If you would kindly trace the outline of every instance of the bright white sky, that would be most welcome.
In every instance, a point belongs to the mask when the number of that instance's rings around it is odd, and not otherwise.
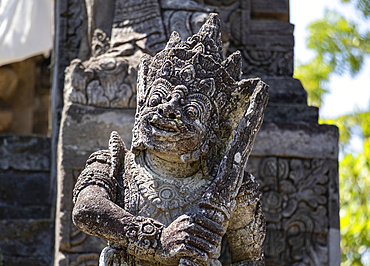
[[[370,106],[370,60],[367,60],[366,65],[363,67],[362,72],[353,78],[346,75],[341,77],[337,76],[333,77],[329,85],[330,92],[324,97],[322,106],[320,109],[320,116],[327,118],[333,118],[350,112],[357,109],[364,110]],[[295,25],[295,59],[304,62],[310,59],[313,54],[306,47],[305,40],[307,36],[306,28],[311,21],[322,17],[326,8],[337,10],[348,19],[354,20],[358,19],[358,14],[347,5],[340,4],[340,0],[312,0],[308,1],[298,0],[290,0],[290,22]],[[369,25],[364,23],[362,25]]]

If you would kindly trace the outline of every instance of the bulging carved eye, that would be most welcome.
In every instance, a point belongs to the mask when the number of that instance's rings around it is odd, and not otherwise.
[[[188,65],[188,66],[183,69],[182,69],[180,74],[182,79],[186,82],[188,82],[194,79],[195,77],[195,70],[193,66],[192,65]]]
[[[151,97],[149,101],[149,107],[154,107],[160,104],[161,102],[161,97],[157,94],[156,94],[152,96]]]
[[[200,114],[198,108],[195,108],[197,107],[191,105],[191,106],[186,107],[185,112],[186,116],[191,119],[194,120],[198,119]]]

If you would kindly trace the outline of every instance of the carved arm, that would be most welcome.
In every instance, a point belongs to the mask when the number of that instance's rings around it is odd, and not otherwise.
[[[127,248],[128,253],[143,257],[143,259],[153,259],[164,226],[151,218],[137,217],[129,213],[115,203],[117,180],[114,178],[122,168],[120,162],[123,158],[126,150],[124,146],[117,145],[117,136],[114,132],[111,137],[110,142],[110,151],[100,151],[93,153],[87,161],[86,167],[79,177],[74,189],[74,199],[75,205],[72,214],[73,221],[77,228],[89,234],[94,235],[119,244]]]
[[[106,188],[98,185],[88,185],[79,192],[73,211],[73,222],[79,229],[89,234],[101,237],[112,242],[117,243],[127,248],[127,252],[143,260],[154,261],[170,265],[177,265],[182,257],[187,257],[202,264],[207,262],[210,253],[215,252],[216,248],[215,244],[221,241],[221,237],[217,233],[224,229],[213,225],[211,221],[200,217],[183,215],[178,218],[167,227],[158,222],[153,219],[139,216],[134,216],[123,209],[113,202]],[[214,228],[214,231],[210,231],[199,225],[200,221],[204,226]]]
[[[77,199],[73,213],[73,222],[79,229],[89,234],[94,235],[119,244],[127,248],[127,253],[138,256],[144,259],[153,259],[157,248],[159,245],[160,237],[164,226],[153,219],[134,216],[112,202],[106,190],[100,186],[94,185],[90,185],[81,191]]]

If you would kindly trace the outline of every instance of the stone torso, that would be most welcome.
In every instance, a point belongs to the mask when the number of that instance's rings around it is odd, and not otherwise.
[[[119,205],[132,214],[146,217],[150,217],[168,226],[171,222],[184,213],[195,211],[198,205],[196,204],[212,181],[204,178],[203,174],[199,171],[193,176],[181,178],[170,178],[156,173],[150,169],[145,160],[143,152],[136,156],[130,152],[126,155],[125,164],[125,169],[131,169],[122,173],[122,181],[123,187],[117,195]]]
[[[154,172],[150,169],[145,160],[143,152],[136,156],[130,152],[125,156],[125,169],[117,179],[118,184],[116,195],[116,203],[121,207],[130,213],[136,216],[151,218],[167,226],[177,218],[185,213],[191,213],[199,210],[198,202],[212,181],[204,179],[200,170],[193,176],[181,178],[168,178]],[[129,265],[163,265],[141,260],[134,256],[127,254],[125,248],[116,244],[110,244],[109,255],[111,262],[109,265],[124,265],[127,263]],[[222,265],[217,259],[213,259],[210,265]]]
[[[122,158],[117,158],[124,166],[121,172],[114,176],[110,175],[114,172],[113,158],[108,150],[102,150],[92,154],[87,162],[86,167],[81,174],[75,187],[74,194],[75,200],[84,188],[93,185],[104,188],[116,204],[134,216],[151,218],[167,226],[182,214],[199,211],[199,202],[207,188],[212,184],[213,180],[207,179],[199,172],[192,176],[181,178],[167,178],[156,174],[148,168],[143,152],[136,155],[128,150]],[[260,254],[263,238],[258,238],[259,232],[264,230],[264,222],[260,202],[260,194],[257,183],[251,175],[247,174],[244,179],[236,198],[237,204],[230,218],[229,229],[226,234],[222,247],[218,251],[218,255],[222,254],[225,248],[234,250],[243,245],[242,249],[253,255]],[[111,242],[102,252],[101,258],[106,261],[101,265],[162,265],[146,261],[129,254],[124,246]],[[210,260],[211,265],[220,265],[220,261],[216,259]]]

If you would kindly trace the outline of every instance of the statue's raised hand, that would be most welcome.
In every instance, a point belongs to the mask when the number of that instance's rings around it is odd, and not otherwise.
[[[216,223],[204,217],[197,215],[192,215],[190,216],[185,214],[179,217],[175,220],[167,227],[163,229],[161,237],[161,245],[157,250],[155,257],[156,261],[165,264],[174,265],[178,265],[181,258],[186,258],[201,265],[206,263],[211,256],[217,251],[217,248],[220,244],[222,239],[221,235],[224,229]]]

